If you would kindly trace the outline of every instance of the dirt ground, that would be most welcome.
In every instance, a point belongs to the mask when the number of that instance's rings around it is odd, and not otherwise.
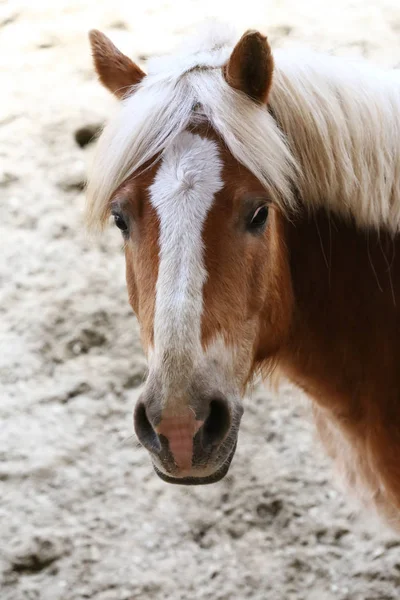
[[[0,600],[153,600],[241,600],[394,600],[400,598],[400,537],[372,525],[370,515],[353,515],[351,501],[338,490],[329,464],[315,437],[306,399],[286,384],[278,395],[260,387],[247,399],[238,449],[228,477],[218,484],[202,488],[183,488],[166,485],[153,474],[148,456],[132,436],[132,410],[145,375],[137,325],[128,305],[120,236],[111,228],[100,241],[87,239],[82,224],[85,172],[94,145],[79,147],[75,133],[84,126],[96,127],[106,119],[115,102],[97,85],[91,68],[86,33],[92,27],[102,28],[121,48],[139,60],[166,49],[205,16],[227,17],[244,28],[258,25],[276,46],[302,43],[341,54],[362,55],[387,66],[400,63],[400,5],[398,0],[339,0],[335,2],[284,0],[238,3],[160,0],[137,3],[118,0],[39,0],[23,2],[0,0],[0,241]]]

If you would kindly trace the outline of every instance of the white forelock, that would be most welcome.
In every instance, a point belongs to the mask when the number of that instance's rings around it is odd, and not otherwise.
[[[400,76],[398,72],[379,69],[365,63],[356,63],[344,59],[293,50],[278,51],[274,54],[275,72],[269,103],[275,118],[264,108],[230,87],[224,79],[222,69],[239,37],[224,26],[214,25],[207,28],[172,55],[150,61],[149,74],[121,104],[118,113],[105,129],[98,143],[97,153],[88,185],[88,223],[94,227],[103,224],[108,215],[111,196],[121,183],[146,163],[160,156],[188,126],[194,118],[194,107],[199,105],[204,116],[219,134],[234,157],[254,174],[265,187],[272,200],[284,210],[295,208],[299,198],[293,195],[293,188],[299,190],[304,205],[311,209],[322,206],[345,217],[351,216],[359,226],[385,227],[394,233],[400,229]]]

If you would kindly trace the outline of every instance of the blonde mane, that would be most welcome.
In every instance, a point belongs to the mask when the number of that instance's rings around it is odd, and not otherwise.
[[[345,217],[351,216],[359,226],[384,227],[395,233],[400,228],[400,75],[395,71],[384,71],[363,63],[350,63],[344,59],[288,50],[275,52],[275,72],[269,103],[274,117],[263,107],[231,88],[224,79],[222,69],[239,37],[223,26],[213,24],[170,56],[149,60],[148,75],[132,94],[122,101],[117,114],[106,127],[100,138],[87,190],[88,203],[87,216],[89,226],[95,228],[104,224],[108,216],[110,200],[117,188],[140,168],[166,150],[178,135],[195,119],[197,107],[222,138],[234,157],[254,174],[266,188],[272,201],[285,211],[296,209],[298,200],[293,189],[298,190],[305,206],[311,209],[323,206]]]

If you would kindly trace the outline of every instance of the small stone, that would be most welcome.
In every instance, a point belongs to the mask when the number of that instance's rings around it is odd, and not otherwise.
[[[0,187],[6,187],[17,181],[18,181],[18,177],[15,174],[5,171],[1,173],[0,174]]]
[[[39,572],[61,557],[64,552],[61,544],[56,540],[40,537],[35,537],[28,541],[24,546],[17,548],[10,560],[10,566],[12,571],[19,573],[35,573]]]
[[[13,23],[17,20],[19,16],[18,13],[12,13],[14,14],[10,14],[4,18],[0,20],[0,27],[4,27]]]
[[[58,40],[56,38],[52,37],[51,38],[45,39],[38,43],[37,48],[42,49],[48,49],[53,47],[57,45]]]
[[[75,131],[74,136],[76,142],[79,147],[84,148],[88,145],[94,142],[96,138],[100,132],[102,127],[100,124],[90,124],[80,128]]]
[[[273,33],[280,36],[288,36],[292,33],[293,29],[293,27],[289,25],[280,25],[273,28]]]
[[[66,172],[58,179],[57,183],[58,187],[64,191],[68,192],[72,192],[81,191],[85,188],[86,182],[86,175],[83,163],[78,162],[75,164],[70,165],[66,168]]]
[[[69,352],[76,356],[82,354],[86,354],[90,349],[94,347],[98,347],[104,345],[107,341],[106,337],[100,332],[90,329],[85,328],[81,332],[78,338],[74,339],[67,343],[67,348]]]
[[[147,375],[147,371],[146,367],[139,366],[135,369],[133,373],[128,376],[123,385],[124,389],[131,389],[136,388],[142,385],[145,380]]]
[[[81,382],[76,385],[70,390],[62,397],[62,403],[66,403],[71,400],[78,396],[86,394],[91,390],[91,388],[89,384],[85,382]]]
[[[128,28],[128,27],[127,23],[121,20],[115,20],[117,21],[113,21],[110,25],[110,28],[115,29],[123,30],[127,30]]]
[[[282,500],[276,499],[269,503],[260,503],[257,507],[256,511],[258,516],[262,519],[266,519],[268,518],[277,516],[282,509],[283,505]]]

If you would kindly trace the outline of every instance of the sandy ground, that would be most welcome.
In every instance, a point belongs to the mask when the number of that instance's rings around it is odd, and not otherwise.
[[[16,2],[0,0],[0,195],[1,201],[0,252],[0,570],[1,600],[127,600],[198,599],[225,600],[249,598],[260,600],[392,600],[400,598],[400,538],[379,528],[372,529],[369,516],[352,516],[350,501],[336,489],[330,466],[316,440],[306,401],[287,385],[277,395],[259,387],[247,401],[237,453],[228,478],[213,486],[193,489],[169,486],[154,476],[147,454],[132,437],[132,410],[146,371],[139,343],[137,326],[127,302],[120,236],[111,227],[102,240],[93,242],[86,237],[82,227],[83,185],[92,147],[80,148],[74,136],[79,127],[103,123],[114,102],[97,84],[91,70],[86,33],[92,27],[102,28],[125,50],[140,60],[169,46],[204,16],[227,16],[244,27],[260,26],[275,45],[302,43],[343,54],[362,55],[389,66],[400,63],[400,7],[398,0],[276,1],[234,3],[160,0],[143,3],[97,0],[59,0]]]

